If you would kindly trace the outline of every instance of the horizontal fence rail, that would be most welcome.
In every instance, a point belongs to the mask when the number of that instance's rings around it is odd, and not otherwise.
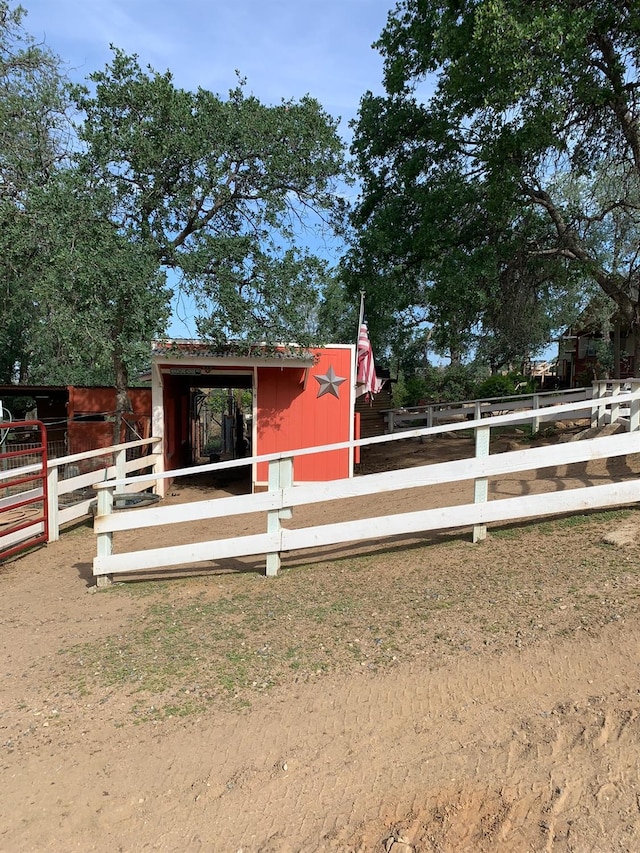
[[[455,432],[472,432],[480,426],[485,426],[487,422],[468,421],[464,420],[432,427],[421,427],[391,435],[387,434],[337,443],[319,447],[315,446],[213,463],[137,476],[126,481],[120,480],[97,484],[96,489],[110,489],[125,485],[132,487],[136,484],[157,482],[163,479],[171,480],[196,473],[216,472],[242,467],[247,467],[255,463],[268,462],[285,458],[296,458],[300,456],[368,446],[413,438],[425,438]],[[594,405],[606,409],[612,408],[611,400],[603,399],[596,404],[590,399],[586,400],[555,405],[552,420],[557,421],[589,418]],[[490,419],[491,427],[517,426],[530,421],[532,417],[545,410],[528,410],[524,412],[492,415]],[[620,407],[628,405],[632,406],[632,421],[634,417],[633,408],[635,404],[635,429],[640,428],[640,380],[638,380],[638,393],[622,393],[616,398]]]
[[[197,471],[218,470],[261,461],[269,462],[269,491],[262,493],[113,513],[113,497],[123,480],[98,484],[98,514],[94,522],[98,550],[92,569],[99,585],[107,584],[113,576],[262,554],[266,557],[266,575],[276,575],[284,552],[333,544],[368,540],[395,535],[472,526],[474,542],[485,537],[486,524],[632,503],[640,500],[640,479],[488,501],[487,480],[498,476],[632,454],[640,451],[640,382],[631,391],[554,405],[553,420],[599,417],[602,410],[614,411],[619,418],[627,411],[626,433],[489,455],[490,431],[496,427],[512,426],[549,412],[543,409],[481,417],[464,423],[454,423],[350,442],[198,467]],[[293,485],[295,460],[300,455],[330,451],[349,446],[363,446],[416,437],[424,438],[469,429],[475,434],[476,457],[322,483]],[[474,503],[425,509],[394,515],[301,528],[282,527],[281,520],[292,517],[294,507],[446,483],[475,482]],[[123,553],[113,553],[113,536],[117,533],[252,513],[267,513],[266,532]],[[174,478],[195,472],[192,467],[159,475]]]
[[[61,525],[90,516],[91,507],[96,503],[95,484],[118,477],[119,483],[116,491],[122,493],[138,492],[153,489],[155,484],[154,475],[162,456],[160,439],[149,438],[51,459],[46,459],[46,488],[39,493],[45,494],[48,524],[45,541],[53,542],[59,538]],[[0,496],[16,477],[34,477],[40,469],[40,463],[33,461],[33,450],[30,445],[20,467],[0,467]],[[128,479],[132,475],[148,469],[150,473],[143,483]],[[0,547],[8,542],[0,528]],[[36,497],[35,492],[30,497]]]
[[[455,419],[488,417],[494,414],[521,411],[530,413],[523,423],[529,423],[533,433],[538,432],[542,424],[555,420],[555,409],[559,404],[591,400],[605,401],[611,397],[616,398],[626,390],[633,391],[640,385],[640,379],[623,380],[598,380],[593,382],[592,387],[488,398],[448,403],[434,403],[399,409],[387,410],[384,414],[387,430],[389,434],[414,428],[421,423],[429,427]],[[616,402],[603,405],[596,403],[591,407],[590,414],[592,426],[602,426],[608,419],[616,421],[620,415],[616,408]]]
[[[49,494],[50,542],[58,538],[61,525],[88,516],[96,499],[94,488],[96,484],[115,477],[120,481],[116,491],[120,493],[136,493],[155,486],[153,475],[162,454],[159,439],[149,438],[134,441],[49,461]],[[130,476],[144,469],[151,469],[151,478],[143,484],[127,480]],[[83,466],[89,467],[89,471],[83,472]],[[132,451],[140,454],[131,458]],[[98,459],[102,459],[102,464],[96,465]],[[146,450],[153,451],[145,454]]]
[[[497,413],[504,413],[520,411],[530,411],[529,421],[533,432],[537,432],[542,422],[553,418],[553,413],[533,414],[537,410],[554,407],[562,403],[567,403],[592,399],[593,388],[581,388],[564,391],[543,392],[478,399],[446,403],[431,403],[419,406],[388,410],[384,414],[387,431],[392,434],[396,432],[413,428],[419,424],[430,426],[463,418],[470,419],[491,416]]]
[[[46,542],[48,537],[47,464],[47,437],[46,428],[40,420],[0,423],[0,559],[5,559],[35,545]]]

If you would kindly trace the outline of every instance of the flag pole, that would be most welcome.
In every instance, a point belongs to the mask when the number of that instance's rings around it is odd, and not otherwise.
[[[356,335],[356,345],[354,355],[354,376],[357,377],[358,371],[358,347],[360,336],[360,332],[361,326],[364,320],[364,310],[365,290],[360,290],[360,300],[359,317]],[[358,386],[357,378],[356,379],[355,386],[356,390]]]
[[[364,309],[365,295],[365,291],[361,290],[360,293],[360,303],[359,318],[357,332],[357,339],[360,333],[360,328],[364,320]]]

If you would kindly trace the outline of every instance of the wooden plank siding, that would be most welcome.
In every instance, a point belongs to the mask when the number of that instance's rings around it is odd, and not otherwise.
[[[360,415],[360,438],[367,438],[384,434],[386,431],[386,413],[393,405],[392,400],[391,385],[388,380],[380,391],[371,402],[367,402],[363,395],[356,398],[355,405],[355,412]]]
[[[257,449],[260,454],[268,454],[285,449],[296,449],[327,445],[347,440],[352,436],[351,411],[352,403],[350,383],[353,357],[352,349],[344,347],[310,349],[318,360],[309,371],[289,369],[286,374],[279,370],[258,367],[256,419],[257,417]],[[348,448],[316,456],[312,454],[300,459],[296,475],[298,480],[309,481],[331,480],[349,476],[351,472],[350,454]],[[325,375],[331,370],[342,379],[337,397],[330,393],[319,394],[320,386],[315,377]],[[267,465],[262,464],[257,466],[257,483],[266,485],[268,481]]]

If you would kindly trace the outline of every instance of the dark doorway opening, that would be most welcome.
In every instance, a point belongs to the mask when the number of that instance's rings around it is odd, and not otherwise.
[[[201,376],[190,384],[190,442],[191,464],[195,466],[218,462],[248,458],[252,455],[254,399],[252,374]],[[218,488],[246,491],[251,491],[251,465],[210,473],[211,485]]]

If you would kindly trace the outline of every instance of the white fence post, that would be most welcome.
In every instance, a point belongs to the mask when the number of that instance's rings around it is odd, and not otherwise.
[[[268,471],[268,491],[275,491],[291,486],[293,482],[293,459],[289,457],[270,461]],[[292,517],[292,508],[285,507],[267,512],[267,533],[278,533],[281,528],[280,519]],[[266,576],[273,577],[277,575],[281,564],[280,552],[274,552],[266,555]]]
[[[591,406],[591,428],[600,427],[605,426],[605,419],[606,405],[602,400],[606,397],[607,391],[607,381],[597,380],[592,382],[592,398],[601,402]]]
[[[595,428],[597,426],[598,414],[598,406],[594,403],[591,408],[591,413],[590,424],[591,428]],[[594,400],[599,397],[599,383],[594,381],[592,384],[592,395],[591,395]]]
[[[631,385],[634,396],[630,403],[629,431],[632,432],[640,430],[640,383],[632,382]]]
[[[116,470],[116,480],[124,480],[126,476],[126,448],[118,449],[114,454],[114,462]],[[125,484],[120,484],[115,489],[116,493],[123,493],[125,490]]]
[[[114,486],[110,486],[98,489],[97,508],[97,517],[108,515],[113,512],[114,495]],[[111,556],[113,549],[113,534],[109,532],[97,534],[97,556]],[[110,585],[112,580],[112,575],[97,575],[97,587],[105,587]]]
[[[273,460],[268,463],[268,491],[274,491],[278,489],[279,485],[279,460]],[[280,567],[280,552],[275,552],[266,554],[266,567],[265,572],[268,577],[276,576]],[[278,532],[281,527],[279,510],[274,510],[267,513],[267,533]]]
[[[534,435],[538,433],[540,428],[540,420],[539,416],[534,416],[532,419],[531,426],[532,432]],[[539,394],[534,393],[532,397],[532,407],[534,411],[540,408],[540,398]]]
[[[58,489],[59,477],[58,466],[54,465],[48,472],[47,477],[47,505],[48,519],[48,542],[58,541],[59,537],[59,498]]]
[[[476,443],[475,454],[476,458],[481,458],[489,456],[490,438],[490,426],[476,427]],[[487,478],[475,479],[474,488],[474,503],[483,503],[487,501],[488,493],[488,482]],[[481,541],[486,538],[486,524],[474,525],[473,532],[473,543]]]
[[[279,488],[283,489],[291,487],[293,484],[293,457],[287,457],[281,459],[279,463]],[[293,511],[292,507],[283,507],[279,512],[280,519],[291,519],[293,515]]]
[[[614,424],[618,422],[620,415],[620,404],[616,399],[621,390],[621,381],[613,381],[611,388],[612,401],[610,409],[611,418],[610,423]]]

